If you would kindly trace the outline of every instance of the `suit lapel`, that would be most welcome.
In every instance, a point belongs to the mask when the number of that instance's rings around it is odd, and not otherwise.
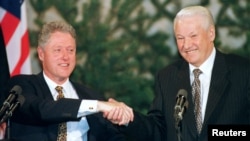
[[[208,98],[205,115],[204,122],[203,126],[204,125],[208,124],[206,123],[211,117],[211,115],[216,107],[218,107],[219,102],[223,96],[227,87],[229,83],[228,79],[227,81],[228,69],[225,60],[225,59],[221,53],[217,51],[216,54],[215,62],[213,67],[211,79],[210,85]]]
[[[84,85],[80,85],[70,80],[70,81],[72,84],[72,85],[76,91],[77,95],[78,95],[79,99],[97,99],[97,97],[95,97],[96,95],[86,87]]]
[[[38,76],[34,78],[36,78],[36,81],[34,82],[39,83],[37,86],[41,87],[43,91],[43,95],[48,98],[53,99],[53,97],[51,93],[48,85],[47,84],[43,75],[43,72],[41,72],[37,75],[35,76]]]

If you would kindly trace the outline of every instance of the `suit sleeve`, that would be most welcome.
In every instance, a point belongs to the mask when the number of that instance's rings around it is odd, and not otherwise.
[[[21,86],[22,90],[22,95],[24,96],[25,100],[22,106],[17,109],[13,115],[12,120],[22,123],[27,124],[31,124],[37,125],[35,124],[57,123],[68,120],[80,120],[77,118],[77,114],[81,101],[82,100],[72,99],[61,99],[57,101],[54,101],[49,90],[46,85],[46,83],[41,83],[35,79],[34,78],[36,77],[22,75],[18,75],[11,78],[8,84],[8,87],[11,88],[16,85],[17,85]],[[8,93],[5,94],[8,95]]]

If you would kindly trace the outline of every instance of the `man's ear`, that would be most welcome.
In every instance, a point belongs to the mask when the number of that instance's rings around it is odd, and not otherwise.
[[[37,47],[37,51],[39,60],[42,61],[44,60],[44,52],[42,47]]]
[[[215,39],[215,34],[216,36],[215,31],[215,27],[214,26],[210,26],[209,29],[209,34],[210,40],[212,43]]]

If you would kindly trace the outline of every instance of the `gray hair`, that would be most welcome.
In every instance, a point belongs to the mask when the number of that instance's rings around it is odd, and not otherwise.
[[[75,39],[76,39],[76,34],[75,30],[71,25],[61,21],[55,21],[51,22],[44,24],[38,38],[38,47],[44,47],[48,41],[50,37],[51,34],[57,31],[61,32],[68,33]]]
[[[176,22],[183,17],[195,16],[199,16],[203,18],[203,26],[206,30],[207,29],[211,26],[215,27],[213,17],[210,11],[206,8],[202,6],[188,6],[190,7],[186,7],[182,9],[177,13],[175,18],[174,21],[174,28],[175,30]]]

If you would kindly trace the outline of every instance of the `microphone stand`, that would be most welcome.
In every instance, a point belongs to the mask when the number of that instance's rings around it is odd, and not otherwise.
[[[175,125],[177,136],[178,141],[182,141],[181,130],[181,122],[183,118],[183,115],[181,114],[183,114],[185,110],[185,106],[181,106],[183,107],[179,107],[177,108],[181,108],[175,112]]]
[[[178,141],[182,141],[181,130],[181,120],[177,115],[175,125],[177,136]]]
[[[6,135],[8,141],[9,139],[10,141],[10,119],[7,119]]]
[[[1,141],[9,141],[11,140],[10,135],[10,125],[11,127],[10,122],[10,118],[12,115],[14,111],[20,104],[20,102],[18,101],[16,102],[10,106],[10,107],[5,113],[2,118],[1,117],[0,123],[6,122],[7,126],[6,124],[5,135],[4,137],[8,139],[0,140]]]
[[[178,118],[175,124],[175,127],[178,141],[182,141],[181,132],[181,123],[179,119]]]

